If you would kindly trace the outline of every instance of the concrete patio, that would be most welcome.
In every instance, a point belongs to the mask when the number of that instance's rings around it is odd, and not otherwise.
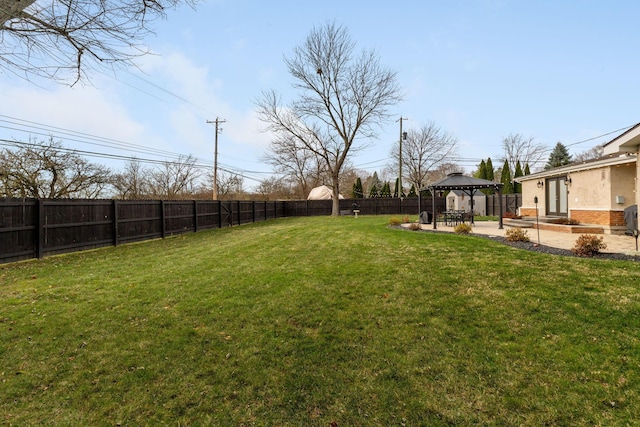
[[[539,242],[541,245],[570,250],[574,247],[576,241],[580,234],[578,234],[528,228],[526,230],[531,242],[538,243],[538,231],[539,233]],[[640,256],[640,252],[636,250],[636,241],[635,237],[623,235],[597,234],[602,237],[608,247],[601,252],[614,253],[622,253],[628,255],[635,255]],[[503,229],[498,229],[498,221],[476,221],[472,228],[472,233],[490,236],[505,236],[506,230],[511,227],[505,225]],[[454,227],[438,222],[437,227],[437,231],[448,232],[454,233]],[[433,230],[433,224],[421,224],[422,230]]]

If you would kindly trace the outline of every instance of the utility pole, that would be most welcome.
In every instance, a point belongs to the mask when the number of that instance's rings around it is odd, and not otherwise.
[[[402,146],[403,138],[406,142],[407,134],[405,131],[403,134],[403,120],[409,120],[401,116],[398,121],[399,121],[400,125],[399,150],[399,170],[398,193],[398,197],[402,198],[403,191],[402,186]]]
[[[218,134],[223,130],[219,125],[226,122],[226,120],[222,120],[217,117],[214,121],[207,120],[207,124],[215,123],[215,135],[214,158],[213,184],[213,200],[218,200],[218,181],[217,168],[218,146]]]

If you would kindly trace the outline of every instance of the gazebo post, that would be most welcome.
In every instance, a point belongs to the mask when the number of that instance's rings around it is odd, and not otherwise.
[[[435,188],[433,187],[431,187],[432,199],[432,214],[433,228],[434,230],[437,229],[436,222],[436,209]]]
[[[476,190],[472,188],[470,191],[470,197],[471,215],[471,224],[474,225],[474,199],[473,195],[475,191]]]
[[[501,187],[502,186],[498,186],[499,204],[499,229],[503,229],[503,218],[502,213],[503,209]]]

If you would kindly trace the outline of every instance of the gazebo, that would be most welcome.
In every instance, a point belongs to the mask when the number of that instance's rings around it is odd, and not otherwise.
[[[431,192],[433,201],[433,222],[433,229],[437,229],[436,222],[436,210],[435,197],[436,191],[444,191],[459,190],[470,196],[472,209],[471,218],[473,224],[473,194],[475,189],[493,189],[498,191],[500,208],[499,221],[499,229],[503,229],[502,206],[502,195],[501,191],[503,184],[483,179],[466,176],[461,173],[451,173],[445,178],[427,187]]]

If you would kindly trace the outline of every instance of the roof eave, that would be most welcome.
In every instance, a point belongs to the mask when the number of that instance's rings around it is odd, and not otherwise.
[[[590,170],[604,167],[636,162],[638,157],[633,153],[627,153],[619,156],[606,158],[593,161],[572,164],[534,173],[516,178],[515,181],[519,183],[525,181],[561,175],[569,173]]]

